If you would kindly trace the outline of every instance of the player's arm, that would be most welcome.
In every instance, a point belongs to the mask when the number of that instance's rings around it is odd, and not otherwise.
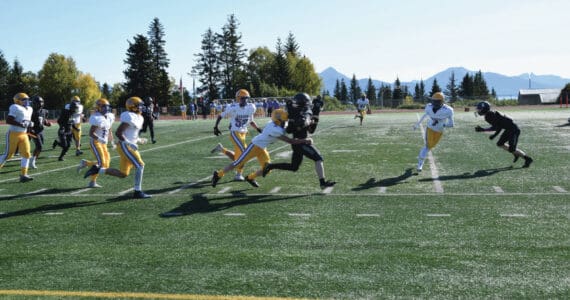
[[[447,121],[444,125],[444,127],[454,127],[454,117],[453,112],[449,117]]]
[[[220,113],[217,118],[215,123],[214,130],[214,135],[218,136],[222,134],[223,133],[219,130],[218,126],[221,120],[222,120],[222,116]]]
[[[299,139],[289,138],[289,137],[285,135],[282,135],[277,138],[279,139],[290,144],[312,144],[312,139],[309,138],[305,139]]]
[[[262,129],[257,125],[255,121],[251,121],[250,123],[250,127],[251,126],[259,132],[257,133],[261,133],[262,131]]]
[[[424,114],[417,123],[414,124],[413,129],[416,130],[427,116],[428,116],[425,112]]]

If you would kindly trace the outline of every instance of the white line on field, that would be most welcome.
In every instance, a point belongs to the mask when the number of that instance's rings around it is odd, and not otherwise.
[[[439,176],[438,171],[432,151],[428,151],[427,160],[429,158],[431,175],[433,180],[434,189],[436,193],[444,193],[443,187],[441,181],[439,180]],[[420,128],[422,136],[423,138],[424,136],[424,143],[425,141],[425,132],[422,124],[420,124],[419,128]],[[416,114],[418,120],[418,122],[420,118],[419,114]]]
[[[501,217],[527,217],[527,215],[526,214],[522,214],[514,213],[512,214],[500,214]]]
[[[430,213],[425,215],[428,217],[449,217],[452,215],[448,214],[444,214],[434,213]]]
[[[129,189],[119,192],[119,195],[122,196],[130,192],[134,191],[134,188],[129,188]]]
[[[245,216],[245,214],[243,213],[224,213],[224,216],[228,216],[232,217],[236,216],[240,217],[238,216]]]
[[[380,188],[379,186],[378,193],[386,193],[387,187],[383,186],[381,186]]]
[[[567,191],[563,188],[559,186],[553,186],[553,189],[558,192],[562,193],[566,193]]]
[[[179,188],[169,192],[166,194],[174,194],[179,192],[185,189],[189,188],[202,182],[204,182],[210,180],[211,176],[210,176],[200,179],[196,182],[191,183],[184,185]]]
[[[123,213],[121,212],[103,212],[102,215],[107,216],[114,216],[123,215]]]
[[[87,191],[91,189],[92,188],[83,188],[85,189],[81,189],[77,191],[69,193],[72,195],[75,195],[80,194]]]
[[[281,189],[281,187],[273,187],[275,188],[271,189],[269,193],[271,194],[275,194],[279,192]]]
[[[294,217],[307,217],[311,216],[311,214],[307,213],[288,213],[289,216]]]
[[[225,187],[218,192],[218,194],[222,194],[227,192],[232,189],[230,188],[232,187],[227,186],[229,187]]]
[[[47,190],[47,188],[43,188],[35,191],[33,191],[26,193],[24,194],[26,195],[31,195],[38,194],[42,192]]]
[[[364,213],[362,214],[356,214],[357,217],[380,217],[380,214],[372,214],[368,213]]]
[[[493,186],[493,190],[497,193],[504,193],[504,191],[501,187],[497,186]]]
[[[47,212],[43,214],[47,215],[62,215],[65,213],[61,212]]]
[[[331,187],[327,187],[324,189],[322,191],[323,194],[330,194],[333,190],[334,189],[331,185]]]

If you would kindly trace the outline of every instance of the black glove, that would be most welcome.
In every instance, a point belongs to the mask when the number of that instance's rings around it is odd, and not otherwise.
[[[218,128],[216,125],[214,128],[214,135],[218,136],[222,134],[222,133]]]
[[[490,138],[488,139],[492,140],[499,134],[494,134],[488,137]]]
[[[262,129],[258,127],[255,129],[259,132],[257,133],[262,133]]]
[[[481,132],[485,130],[480,126],[479,125],[475,127],[475,131],[477,132]]]

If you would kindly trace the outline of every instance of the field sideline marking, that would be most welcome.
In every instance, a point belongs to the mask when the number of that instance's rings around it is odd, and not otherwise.
[[[77,291],[66,291],[56,290],[52,291],[48,290],[0,290],[0,295],[27,296],[61,297],[90,297],[109,298],[113,299],[120,298],[158,299],[171,299],[194,300],[300,300],[304,298],[268,297],[242,296],[220,295],[207,295],[185,294],[171,294],[151,293],[129,292],[99,292]]]
[[[439,180],[439,176],[437,167],[435,163],[435,158],[432,152],[433,151],[428,151],[427,159],[428,158],[429,159],[431,175],[433,182],[435,192],[440,193],[444,193],[443,187],[441,181]],[[423,139],[425,144],[425,133],[424,129],[423,124],[420,124],[419,128],[420,128]],[[418,122],[420,118],[419,114],[416,114],[418,120]]]

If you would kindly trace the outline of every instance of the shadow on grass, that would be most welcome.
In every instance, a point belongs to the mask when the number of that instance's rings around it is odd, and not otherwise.
[[[568,123],[564,124],[555,126],[556,127],[566,127],[570,126],[570,123]]]
[[[37,214],[42,213],[57,211],[68,209],[97,205],[96,201],[83,201],[81,202],[64,203],[56,204],[48,204],[44,205],[34,208],[20,210],[3,214],[0,215],[0,219],[5,218],[21,216],[33,214]]]
[[[71,188],[67,189],[51,188],[53,189],[42,190],[42,191],[19,194],[7,196],[0,196],[0,201],[14,200],[31,197],[39,195],[45,195],[56,194],[67,193],[75,191],[80,190],[80,188]],[[21,184],[23,183],[17,182],[14,183],[17,184]]]
[[[231,195],[219,197],[215,198],[216,202],[214,204],[204,193],[192,194],[192,200],[184,203],[177,207],[167,212],[162,213],[158,216],[165,218],[177,217],[201,213],[211,213],[228,209],[238,206],[254,204],[258,204],[276,201],[288,200],[298,198],[306,197],[306,195],[287,196],[271,195],[248,195],[241,191],[236,191],[231,193]],[[225,200],[236,199],[228,202]]]
[[[360,191],[376,187],[385,187],[392,186],[403,183],[403,181],[410,177],[414,175],[411,168],[407,168],[403,174],[396,177],[385,178],[378,181],[374,178],[371,178],[367,181],[352,189],[354,191]]]
[[[497,173],[504,171],[514,170],[517,169],[512,166],[507,166],[509,167],[495,168],[493,169],[479,170],[472,173],[467,172],[462,174],[456,175],[448,175],[440,176],[437,178],[424,178],[418,181],[432,181],[437,180],[441,181],[450,180],[460,180],[477,178],[491,176]]]

